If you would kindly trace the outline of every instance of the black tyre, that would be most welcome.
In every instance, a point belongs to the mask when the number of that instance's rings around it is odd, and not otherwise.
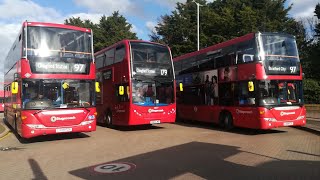
[[[106,127],[112,128],[111,127],[113,126],[112,119],[112,114],[110,111],[104,116],[104,120]]]
[[[231,130],[233,127],[233,119],[231,114],[230,113],[226,113],[224,116],[223,121],[224,128],[227,130]]]

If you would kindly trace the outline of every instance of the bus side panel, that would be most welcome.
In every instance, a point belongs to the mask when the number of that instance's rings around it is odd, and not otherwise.
[[[0,89],[0,112],[3,112],[4,110],[4,90]]]
[[[213,106],[209,106],[203,105],[201,106],[196,106],[194,107],[194,111],[196,111],[195,114],[195,119],[199,121],[206,122],[216,122],[215,119],[217,115],[218,117],[218,112],[215,110],[218,109]]]
[[[248,63],[250,64],[239,64],[237,67],[237,77],[239,81],[245,80],[246,81],[251,78],[252,78],[252,75],[256,75],[257,77],[257,72],[260,72],[258,71],[257,71],[257,67],[261,67],[263,65],[259,63],[250,63],[252,64]],[[259,76],[260,78],[260,75]]]
[[[177,104],[177,113],[179,117],[179,118],[189,120],[196,120],[194,119],[195,117],[195,112],[194,108],[195,110],[194,106],[188,105],[179,104],[178,106]]]
[[[231,107],[229,108],[228,108],[232,115],[233,119],[233,125],[237,127],[249,128],[256,129],[260,128],[261,124],[260,122],[258,109],[255,107]]]
[[[5,76],[5,81],[10,87],[5,93],[6,95],[5,109],[6,113],[5,112],[5,117],[7,121],[15,131],[19,134],[21,134],[21,120],[19,117],[21,109],[21,87],[22,87],[20,78],[17,80],[18,84],[18,93],[16,94],[12,94],[11,92],[11,85],[10,85],[14,80],[14,73],[21,74],[21,61],[18,61],[14,66]]]
[[[128,102],[126,103],[116,103],[113,108],[113,124],[116,125],[129,125],[129,118],[130,110],[129,106],[130,106]]]
[[[180,118],[190,120],[194,120],[202,122],[217,123],[215,124],[219,123],[220,106],[207,106],[203,105],[201,106],[197,106],[185,105],[179,104],[177,110]]]

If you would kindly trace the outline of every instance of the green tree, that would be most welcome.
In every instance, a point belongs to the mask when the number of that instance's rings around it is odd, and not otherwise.
[[[65,20],[65,24],[67,24],[82,27],[90,28],[93,30],[94,36],[94,48],[95,52],[100,50],[115,43],[124,39],[137,39],[136,33],[132,32],[131,33],[132,26],[131,24],[127,22],[126,18],[121,15],[120,15],[118,11],[117,11],[112,14],[112,15],[107,17],[104,15],[101,17],[99,23],[97,24],[92,23],[90,20],[81,20],[80,17],[73,17]]]
[[[124,39],[137,39],[136,33],[131,32],[130,30],[132,29],[132,25],[127,22],[126,18],[121,15],[120,15],[118,11],[117,11],[112,14],[112,16],[106,17],[107,16],[102,16],[100,20],[99,27],[101,30],[103,34],[103,38],[99,45],[99,47],[103,48],[103,47],[111,45],[115,43]]]
[[[316,6],[315,11],[314,10],[315,15],[318,19],[319,21],[320,17],[320,4],[319,2]],[[320,24],[319,22],[316,26],[316,30],[315,28],[316,34],[319,38],[320,36]]]
[[[287,0],[262,0],[258,1],[248,0],[219,0],[209,3],[205,0],[198,0],[197,2],[204,5],[200,7],[200,47],[204,48],[208,46],[253,32],[261,31],[272,32],[286,32],[296,36],[298,44],[303,44],[305,33],[304,29],[301,23],[298,22],[288,16],[291,6],[286,9],[284,5]],[[191,0],[187,0],[186,3],[177,3],[176,9],[173,11],[171,15],[163,15],[155,28],[156,30],[156,34],[150,35],[151,41],[160,41],[164,42],[170,46],[174,56],[176,56],[190,52],[195,51],[197,46],[197,11],[196,4]]]
[[[312,38],[317,40],[313,41],[315,43],[307,44],[307,46],[303,52],[305,56],[302,60],[302,64],[304,72],[305,72],[306,78],[313,79],[319,81],[320,81],[320,73],[319,69],[320,63],[319,58],[320,60],[320,43],[319,39],[320,33],[320,23],[319,23],[315,26],[315,36]],[[318,19],[318,22],[320,21],[320,4],[317,4],[314,11],[315,15]]]
[[[312,79],[305,79],[303,84],[304,96],[305,103],[310,104],[320,104],[320,85],[319,81]]]

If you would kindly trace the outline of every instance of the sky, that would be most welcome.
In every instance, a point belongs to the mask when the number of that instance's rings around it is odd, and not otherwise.
[[[63,23],[65,19],[72,17],[79,17],[83,19],[89,19],[93,22],[97,23],[102,15],[110,16],[115,11],[119,11],[127,20],[133,26],[131,31],[136,33],[139,39],[149,40],[149,35],[160,18],[161,15],[170,14],[175,8],[176,2],[184,2],[187,0],[0,0],[0,25],[1,29],[0,34],[0,82],[3,82],[3,62],[7,54],[21,27],[23,20],[58,23]],[[294,3],[289,15],[297,19],[305,17],[310,17],[314,15],[313,12],[316,4],[320,2],[320,0],[287,0],[286,5]],[[206,0],[211,2],[214,0]]]

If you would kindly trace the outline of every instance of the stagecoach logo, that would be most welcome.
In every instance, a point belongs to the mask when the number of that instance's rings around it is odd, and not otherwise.
[[[281,111],[280,114],[280,116],[290,115],[294,115],[296,113],[294,112],[285,112]]]
[[[163,112],[165,110],[161,109],[148,109],[148,112],[151,113],[156,113]]]
[[[194,106],[194,112],[198,112],[196,111],[198,110],[196,106]]]
[[[239,114],[251,114],[254,112],[252,111],[247,111],[236,109],[236,113]]]
[[[59,117],[53,116],[50,118],[51,122],[61,121],[68,120],[73,120],[77,118],[75,116],[69,117]]]

